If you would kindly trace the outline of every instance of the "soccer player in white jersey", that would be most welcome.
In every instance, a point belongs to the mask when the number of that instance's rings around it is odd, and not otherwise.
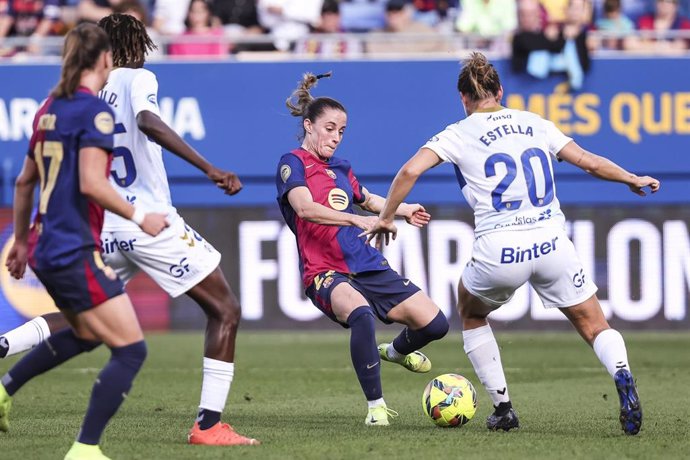
[[[102,19],[98,25],[108,33],[113,46],[114,69],[100,95],[115,112],[115,145],[110,179],[122,197],[146,212],[158,212],[166,215],[171,226],[154,238],[141,231],[137,225],[108,212],[101,235],[103,258],[125,283],[142,269],[173,298],[186,293],[198,303],[207,316],[201,399],[198,416],[188,436],[189,444],[218,445],[253,445],[259,442],[236,433],[231,426],[220,421],[234,374],[234,354],[236,334],[241,314],[239,302],[229,286],[220,267],[220,253],[184,222],[172,205],[166,174],[163,163],[161,146],[195,166],[229,195],[239,192],[242,186],[236,174],[215,168],[161,120],[157,102],[158,83],[154,74],[143,68],[146,54],[155,47],[141,22],[129,15],[113,14]],[[0,355],[11,355],[30,348],[68,324],[57,312],[37,318],[0,338]]]
[[[487,320],[488,314],[510,300],[515,290],[526,282],[531,284],[547,308],[559,308],[593,350],[614,380],[620,402],[620,421],[625,434],[636,435],[641,428],[642,412],[634,380],[630,371],[625,344],[621,334],[608,325],[596,295],[597,288],[585,271],[564,228],[565,219],[556,196],[553,176],[552,157],[575,165],[597,178],[626,184],[632,192],[644,197],[646,186],[654,193],[659,189],[660,181],[648,176],[638,177],[607,159],[584,150],[549,121],[529,112],[509,109],[501,106],[503,90],[496,70],[481,53],[473,53],[465,63],[458,78],[458,89],[468,118],[449,126],[429,140],[399,171],[392,184],[378,222],[368,233],[370,239],[395,237],[394,211],[407,195],[421,174],[443,162],[453,163],[464,196],[474,210],[476,238],[471,259],[464,270],[459,283],[458,309],[463,325],[464,348],[480,380],[491,397],[495,410],[486,420],[489,430],[508,430],[519,427],[518,417],[512,407],[497,344]]]

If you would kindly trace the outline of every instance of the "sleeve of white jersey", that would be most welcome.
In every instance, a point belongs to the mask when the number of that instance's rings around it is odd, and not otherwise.
[[[146,110],[151,112],[160,117],[160,112],[158,106],[158,84],[155,76],[151,71],[143,70],[132,80],[131,91],[131,105],[135,116],[141,112]]]
[[[557,158],[557,154],[573,139],[564,134],[557,128],[553,122],[544,119],[546,139],[549,151],[551,155]]]
[[[448,128],[429,139],[422,147],[434,151],[439,158],[444,162],[457,163],[463,148],[461,139],[456,132]]]

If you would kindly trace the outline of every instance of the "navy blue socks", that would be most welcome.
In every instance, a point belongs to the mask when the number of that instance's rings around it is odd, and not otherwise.
[[[15,364],[1,380],[2,384],[10,396],[14,394],[29,380],[57,366],[79,354],[90,351],[97,347],[101,343],[81,339],[77,337],[72,329],[68,328],[60,331],[51,336],[36,347]]]
[[[89,405],[77,440],[84,444],[95,445],[99,444],[100,438],[108,422],[116,412],[130,390],[134,379],[143,364],[147,354],[146,344],[143,340],[123,347],[111,348],[111,358],[97,378],[93,388]]]
[[[440,310],[436,317],[424,327],[417,330],[413,330],[406,327],[393,341],[394,350],[403,355],[406,355],[420,349],[432,341],[437,340],[445,336],[449,329],[449,324],[444,314]]]
[[[205,430],[213,427],[216,423],[220,422],[221,416],[221,412],[218,412],[207,409],[200,408],[198,415],[196,420],[201,430]]]
[[[377,347],[375,333],[375,320],[373,312],[369,306],[361,306],[352,311],[347,320],[351,330],[350,347],[352,362],[361,386],[367,400],[372,401],[382,398],[382,388],[380,374],[380,359]]]

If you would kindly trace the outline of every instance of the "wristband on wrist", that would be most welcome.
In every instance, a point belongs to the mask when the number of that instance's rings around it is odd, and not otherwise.
[[[143,222],[145,217],[145,213],[142,209],[138,208],[135,207],[135,210],[130,220],[140,226],[141,226]]]

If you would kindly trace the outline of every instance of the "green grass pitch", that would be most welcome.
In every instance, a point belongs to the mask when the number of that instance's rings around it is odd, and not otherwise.
[[[386,403],[401,414],[389,427],[365,427],[366,406],[349,359],[348,332],[335,329],[327,333],[241,332],[238,344],[236,374],[224,418],[240,432],[262,440],[261,447],[202,447],[185,445],[186,433],[193,421],[199,396],[202,338],[201,333],[148,335],[149,358],[122,410],[108,427],[103,444],[104,452],[115,460],[144,459],[205,459],[228,458],[259,459],[433,459],[468,458],[621,459],[690,458],[690,333],[624,333],[645,412],[642,432],[634,438],[623,435],[617,419],[618,403],[613,383],[589,348],[573,333],[497,333],[512,398],[523,428],[513,433],[490,433],[483,426],[492,406],[462,350],[458,331],[424,349],[434,364],[430,374],[413,374],[391,363],[381,363]],[[9,433],[0,434],[0,456],[1,460],[62,459],[78,430],[93,380],[108,355],[104,349],[76,359],[26,385],[15,397]],[[475,418],[462,428],[438,429],[422,414],[421,397],[424,386],[433,376],[449,372],[464,374],[476,385],[480,402]],[[378,333],[381,341],[392,339],[393,327]],[[0,361],[0,374],[15,360]]]

